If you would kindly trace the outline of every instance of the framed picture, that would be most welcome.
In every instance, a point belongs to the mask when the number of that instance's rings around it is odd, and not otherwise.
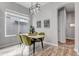
[[[51,20],[48,19],[44,20],[44,26],[45,28],[49,28],[50,26],[50,21]]]
[[[37,28],[41,28],[41,21],[37,21]]]

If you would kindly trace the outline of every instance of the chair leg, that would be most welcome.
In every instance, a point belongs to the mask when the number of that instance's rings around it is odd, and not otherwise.
[[[33,53],[35,53],[35,41],[33,44]]]
[[[25,51],[23,51],[25,47],[22,43],[22,55],[23,57],[23,52]]]
[[[20,49],[22,49],[21,52],[22,57],[23,55],[23,44],[20,43]]]

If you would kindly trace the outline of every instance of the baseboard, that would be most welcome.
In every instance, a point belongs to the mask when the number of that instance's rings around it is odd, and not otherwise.
[[[74,40],[76,38],[71,38],[67,37],[66,39],[69,39]]]
[[[44,43],[55,46],[58,46],[58,44],[56,44],[44,41]]]
[[[0,49],[6,48],[12,46],[20,44],[17,42],[9,42],[11,43],[7,43],[3,45],[0,45]]]

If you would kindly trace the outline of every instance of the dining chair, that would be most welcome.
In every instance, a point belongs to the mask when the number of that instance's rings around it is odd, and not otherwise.
[[[36,42],[41,42],[42,50],[43,48],[43,43],[44,37],[36,39],[32,39],[35,41],[34,44],[35,47],[35,43]],[[46,33],[42,32],[37,33],[39,32],[35,32],[31,34],[28,35],[46,35],[44,34]]]
[[[19,41],[19,44],[21,44],[17,46],[20,46],[20,50],[22,47],[21,53],[22,51],[22,56],[23,54],[23,42],[20,34],[17,34],[16,36]]]
[[[42,49],[43,47],[43,43],[44,37],[40,38],[39,37],[39,41],[41,41]],[[39,32],[38,35],[45,35],[45,33],[43,32]]]
[[[23,42],[21,36],[21,35],[18,34],[16,35],[20,42],[20,46]]]
[[[29,37],[25,35],[21,35],[22,40],[24,45],[31,46],[33,43],[33,53],[35,53],[35,41],[31,41],[33,40]]]
[[[44,46],[43,47],[43,43],[44,37],[36,39],[33,40],[36,42],[41,42],[42,50]],[[45,33],[43,32],[38,32],[40,33],[36,32],[32,34],[33,36],[33,34],[36,35],[45,35]],[[34,45],[35,47],[35,42]]]
[[[25,35],[21,35],[21,36],[23,43],[23,44],[31,46],[29,45],[32,45],[32,41],[31,43],[32,39]]]
[[[44,32],[40,32],[37,34],[41,35],[45,35],[45,33]]]

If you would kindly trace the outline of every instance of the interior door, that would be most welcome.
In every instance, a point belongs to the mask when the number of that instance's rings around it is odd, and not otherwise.
[[[66,37],[66,32],[65,34],[66,30],[66,11],[64,7],[58,10],[58,41],[62,43],[65,43],[66,39],[65,41]]]

